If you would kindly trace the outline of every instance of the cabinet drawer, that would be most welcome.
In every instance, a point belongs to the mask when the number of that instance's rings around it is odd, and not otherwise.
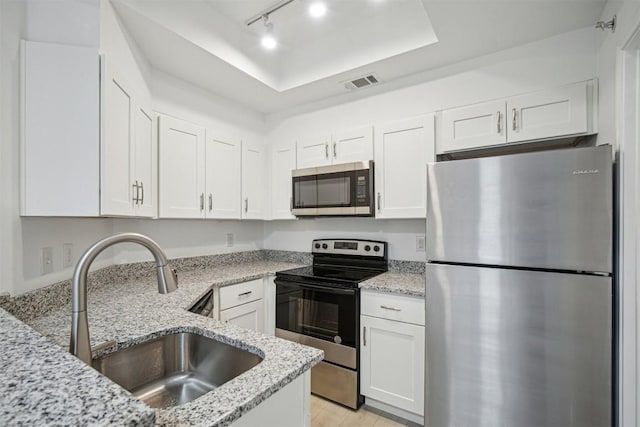
[[[361,314],[376,317],[420,325],[425,325],[425,301],[421,298],[403,296],[374,292],[363,291],[361,294]]]
[[[224,287],[220,287],[220,310],[223,310],[253,301],[255,301],[263,298],[263,278]]]

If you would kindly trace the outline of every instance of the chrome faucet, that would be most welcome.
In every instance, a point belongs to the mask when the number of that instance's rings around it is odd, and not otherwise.
[[[138,233],[121,233],[104,238],[87,249],[78,262],[73,273],[72,288],[72,321],[70,345],[70,352],[81,360],[90,365],[92,356],[88,326],[87,305],[87,275],[91,264],[100,253],[107,248],[117,243],[137,243],[147,248],[153,255],[155,259],[159,294],[166,294],[177,289],[177,277],[175,273],[170,267],[166,256],[158,244],[148,237]]]

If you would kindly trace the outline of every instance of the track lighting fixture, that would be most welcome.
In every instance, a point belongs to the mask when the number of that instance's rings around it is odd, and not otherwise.
[[[267,14],[262,17],[265,30],[264,34],[261,40],[261,43],[264,48],[269,50],[273,49],[277,47],[277,41],[273,33],[273,23],[269,22],[269,18]]]

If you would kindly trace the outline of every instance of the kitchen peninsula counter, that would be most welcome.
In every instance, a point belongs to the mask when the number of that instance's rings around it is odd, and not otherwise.
[[[2,406],[14,409],[0,411],[2,422],[8,424],[98,424],[227,426],[308,370],[323,358],[322,351],[231,325],[186,311],[209,289],[264,277],[280,270],[296,267],[300,264],[264,261],[255,261],[207,268],[197,268],[178,272],[179,288],[171,294],[158,294],[155,276],[104,284],[88,294],[89,330],[93,346],[112,340],[117,340],[117,346],[104,350],[104,354],[171,333],[195,332],[252,352],[264,358],[257,366],[193,401],[176,407],[152,410],[127,392],[68,353],[71,308],[68,304],[30,322],[31,326],[52,341],[47,340],[5,312],[0,311],[0,330],[12,338],[4,350],[2,370],[0,377]]]

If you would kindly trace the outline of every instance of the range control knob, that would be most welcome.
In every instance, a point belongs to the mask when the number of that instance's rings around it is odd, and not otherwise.
[[[371,250],[371,246],[369,245],[365,245],[364,250],[368,252]]]
[[[314,247],[317,249],[319,249],[321,247],[320,243],[315,243]]]
[[[323,243],[322,246],[323,249],[327,249],[328,247],[329,246],[325,243]]]
[[[380,246],[376,245],[375,244],[374,248],[373,248],[375,252],[379,252],[380,250]]]

